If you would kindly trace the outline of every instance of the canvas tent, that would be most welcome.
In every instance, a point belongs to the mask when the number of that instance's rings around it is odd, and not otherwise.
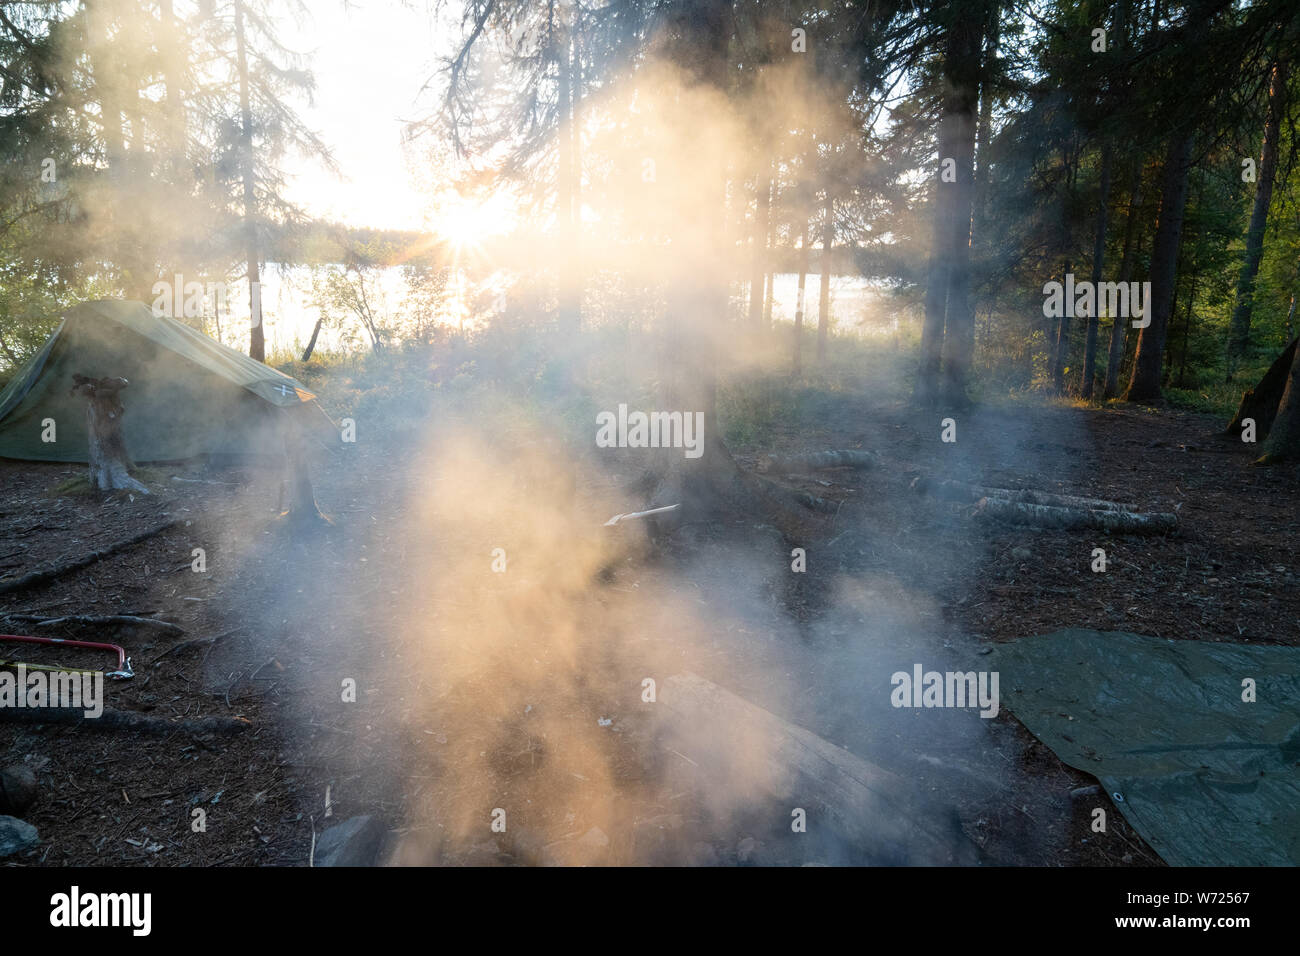
[[[70,394],[74,376],[126,378],[130,384],[122,393],[124,435],[129,456],[136,462],[181,460],[201,455],[282,455],[284,423],[293,421],[311,429],[329,428],[329,420],[312,395],[294,379],[217,342],[171,318],[157,316],[142,302],[108,300],[87,302],[70,309],[46,343],[0,393],[0,457],[39,461],[86,462],[88,453],[85,399]],[[48,441],[47,420],[54,420],[54,441]]]

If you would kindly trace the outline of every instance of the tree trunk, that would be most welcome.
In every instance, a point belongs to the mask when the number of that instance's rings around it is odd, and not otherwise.
[[[765,288],[765,278],[767,274],[767,244],[770,225],[770,210],[771,190],[770,161],[763,163],[767,171],[756,183],[756,211],[754,224],[751,233],[752,251],[748,323],[751,329],[756,331],[764,328]]]
[[[1236,303],[1231,319],[1227,360],[1227,381],[1231,381],[1239,364],[1247,355],[1253,308],[1253,300],[1276,171],[1281,123],[1284,111],[1289,65],[1286,60],[1280,59],[1273,64],[1269,94],[1269,104],[1256,195],[1246,236],[1245,253],[1236,291]]]
[[[988,216],[988,188],[991,157],[992,111],[994,95],[992,77],[992,65],[996,57],[1000,39],[1001,2],[992,2],[990,6],[984,46],[985,71],[980,86],[979,113],[972,221],[972,233],[977,237],[984,238]]]
[[[1053,350],[1052,364],[1053,380],[1053,387],[1056,393],[1064,393],[1064,376],[1068,355],[1070,320],[1068,313],[1072,305],[1066,302],[1056,323],[1056,339]],[[1066,282],[1072,270],[1072,262],[1067,258],[1063,263],[1062,284]]]
[[[824,364],[829,329],[830,289],[832,266],[834,226],[834,201],[829,186],[826,191],[824,209],[823,253],[820,281],[819,315],[817,333],[816,360],[819,365]]]
[[[1126,396],[1127,401],[1150,402],[1159,400],[1163,351],[1172,307],[1178,254],[1187,198],[1194,132],[1179,132],[1171,139],[1162,175],[1163,181],[1161,203],[1151,262],[1151,301],[1147,304],[1149,324],[1140,330],[1133,374]]]
[[[949,288],[950,261],[949,242],[952,230],[950,223],[954,206],[949,195],[956,183],[943,183],[941,171],[931,195],[933,221],[932,238],[928,265],[922,329],[921,355],[913,397],[917,404],[928,407],[937,399],[941,368],[945,318]],[[939,139],[940,162],[950,156],[954,138],[955,118],[946,113],[940,118]]]
[[[1072,244],[1069,218],[1077,172],[1077,162],[1068,145],[1062,145],[1062,163],[1065,169],[1064,181],[1061,188],[1059,211],[1060,215],[1058,247],[1068,258]],[[1068,362],[1069,338],[1072,323],[1071,306],[1067,302],[1056,322],[1056,338],[1053,349],[1051,372],[1054,392],[1061,394],[1065,391],[1064,381],[1065,369]],[[1071,270],[1071,259],[1065,258],[1062,282],[1066,282]]]
[[[70,393],[84,396],[87,400],[87,426],[89,453],[89,481],[92,488],[101,491],[127,490],[148,494],[148,489],[129,474],[131,467],[121,429],[121,420],[125,409],[117,394],[128,385],[127,379],[108,377],[96,379],[77,374],[73,376],[74,386]]]
[[[250,288],[250,337],[249,356],[260,362],[265,360],[265,343],[262,319],[253,153],[251,104],[244,25],[244,12],[241,0],[235,0],[234,13],[241,120],[240,140],[247,265],[247,278]]]
[[[1118,281],[1125,285],[1131,280],[1135,255],[1135,241],[1137,218],[1141,207],[1142,181],[1140,165],[1134,163],[1131,179],[1130,198],[1126,220],[1121,263]],[[1114,316],[1112,321],[1107,368],[1103,398],[1112,400],[1118,392],[1119,374],[1125,351],[1125,343],[1129,320],[1128,316]]]
[[[1177,381],[1177,388],[1186,388],[1186,369],[1190,331],[1197,282],[1199,273],[1193,272],[1191,278],[1187,305],[1185,313],[1184,338],[1182,353],[1182,359]]]
[[[1108,141],[1103,150],[1097,214],[1097,222],[1094,240],[1091,280],[1095,291],[1101,282],[1104,262],[1107,228],[1109,196],[1111,180],[1112,148]],[[1099,304],[1094,298],[1094,305],[1088,317],[1084,359],[1080,395],[1086,400],[1093,396],[1099,320]]]
[[[1262,442],[1269,434],[1280,406],[1297,349],[1298,340],[1293,339],[1279,357],[1275,360],[1257,385],[1244,393],[1235,416],[1224,431],[1226,435],[1241,438],[1243,421],[1248,418],[1255,420],[1255,439]]]
[[[301,358],[301,362],[305,363],[310,360],[317,342],[318,336],[323,324],[323,317],[319,317],[314,326],[313,331]]]
[[[793,375],[801,375],[802,367],[801,350],[806,298],[806,281],[810,259],[809,248],[809,224],[805,222],[801,235],[800,269],[798,278],[797,295],[794,325],[794,336],[792,358]]]
[[[768,271],[765,275],[765,293],[764,306],[762,316],[761,328],[765,333],[770,331],[772,323],[771,317],[772,313],[773,298],[774,272]]]
[[[560,235],[558,276],[559,286],[558,298],[561,324],[564,329],[576,330],[580,322],[577,294],[576,263],[574,246],[576,233],[575,222],[576,188],[573,110],[573,40],[567,25],[558,28],[563,37],[556,45],[555,57],[558,74],[557,132],[558,154],[556,219]]]
[[[1284,389],[1272,426],[1262,447],[1262,454],[1256,463],[1263,465],[1300,459],[1300,349],[1292,343],[1293,354]]]
[[[673,253],[665,264],[669,293],[664,376],[662,380],[661,408],[703,414],[703,446],[699,458],[687,459],[676,449],[661,451],[658,460],[664,463],[648,503],[653,506],[683,503],[675,518],[684,522],[717,509],[733,493],[740,472],[722,440],[717,415],[716,336],[727,313],[728,281],[727,272],[714,266],[728,232],[726,198],[727,157],[720,143],[700,150],[690,158],[691,173],[701,185],[696,201],[705,202],[704,210],[680,209],[681,230],[673,237]],[[687,0],[673,7],[665,21],[659,52],[682,70],[687,89],[714,94],[727,89],[727,55],[732,19],[731,0]],[[694,118],[682,116],[684,134]]]
[[[978,94],[984,74],[981,59],[982,38],[988,21],[987,2],[953,5],[959,16],[950,29],[945,66],[948,89],[946,108],[954,118],[952,156],[956,161],[956,181],[949,193],[954,209],[948,221],[951,234],[949,245],[951,259],[944,339],[942,351],[944,400],[957,408],[968,404],[968,377],[974,350],[974,313],[970,302],[972,225]]]
[[[762,319],[762,329],[768,333],[772,328],[772,313],[775,288],[775,273],[772,266],[770,253],[776,242],[776,225],[771,213],[771,208],[776,202],[779,196],[779,178],[780,168],[774,156],[769,168],[771,183],[767,232],[765,237],[766,247],[769,251],[765,275],[765,298]]]
[[[181,91],[173,68],[178,59],[183,56],[187,48],[183,43],[174,12],[172,0],[160,0],[159,9],[162,31],[173,57],[172,66],[164,71],[165,98],[167,111],[168,139],[171,154],[169,166],[174,174],[184,168],[187,155],[187,140],[184,104]]]

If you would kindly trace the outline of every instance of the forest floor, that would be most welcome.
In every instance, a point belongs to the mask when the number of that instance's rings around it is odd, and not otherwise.
[[[370,434],[317,470],[316,496],[335,524],[304,538],[277,521],[278,474],[194,465],[152,468],[154,495],[101,500],[56,490],[84,468],[0,461],[0,578],[105,547],[173,517],[181,522],[150,540],[40,587],[0,596],[0,630],[118,642],[128,648],[137,677],[107,685],[108,706],[162,717],[241,716],[253,727],[231,738],[160,737],[82,727],[0,723],[0,767],[23,762],[39,774],[40,800],[24,815],[42,834],[39,846],[0,862],[6,865],[307,865],[322,829],[363,812],[378,815],[391,829],[386,860],[397,863],[864,863],[849,845],[789,838],[789,810],[733,781],[719,789],[658,735],[639,700],[642,677],[689,669],[952,802],[964,832],[992,864],[1149,865],[1161,862],[1101,795],[1072,802],[1069,792],[1096,780],[1064,765],[1004,710],[992,721],[890,709],[888,674],[914,660],[978,661],[990,644],[1074,626],[1206,641],[1296,643],[1300,604],[1300,485],[1293,470],[1251,468],[1254,447],[1215,436],[1221,420],[1171,409],[984,406],[958,422],[957,443],[941,443],[939,421],[856,393],[834,393],[762,446],[733,449],[744,466],[766,452],[863,447],[882,456],[876,472],[808,475],[795,483],[844,504],[823,537],[793,544],[743,514],[687,527],[658,550],[631,536],[612,547],[603,519],[641,504],[616,490],[631,471],[578,458],[555,476],[543,466],[560,452],[526,428],[468,443],[453,422],[431,424],[414,447],[405,432]],[[963,507],[916,498],[907,487],[915,473],[1121,500],[1180,515],[1178,535],[1139,537],[980,524]],[[2,616],[130,613],[178,623],[183,637],[127,626],[30,628]],[[50,661],[49,649],[8,645],[0,657]],[[790,574],[791,544],[808,549],[809,574]],[[1108,809],[1109,833],[1089,832],[1090,808]],[[66,652],[58,663],[98,667],[98,659]],[[511,815],[506,834],[489,828],[497,807]],[[510,557],[507,574],[490,570],[497,545]],[[1090,571],[1094,547],[1107,550],[1107,572]],[[195,573],[193,549],[203,547],[207,570]],[[448,465],[450,452],[479,462]]]

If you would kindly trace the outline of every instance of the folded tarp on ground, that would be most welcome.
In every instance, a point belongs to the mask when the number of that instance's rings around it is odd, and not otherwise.
[[[997,646],[995,656],[1004,706],[1068,765],[1096,776],[1134,828],[1169,865],[1300,865],[1300,648],[1211,643],[1146,637],[1129,633],[1070,629]],[[1255,681],[1255,703],[1243,702],[1245,678]]]

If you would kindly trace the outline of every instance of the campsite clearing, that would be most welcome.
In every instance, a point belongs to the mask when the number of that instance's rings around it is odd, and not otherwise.
[[[779,436],[778,451],[849,447],[879,450],[899,477],[879,479],[870,496],[808,483],[818,494],[852,498],[854,520],[809,557],[839,567],[840,575],[789,576],[787,547],[749,525],[697,527],[654,562],[622,561],[572,610],[573,642],[557,655],[539,635],[535,601],[554,598],[545,555],[508,541],[512,572],[492,576],[489,540],[449,538],[462,501],[430,484],[447,421],[432,422],[427,447],[407,454],[379,429],[317,479],[317,497],[337,524],[306,542],[283,535],[274,520],[278,473],[167,468],[152,473],[155,496],[103,500],[55,491],[82,467],[0,461],[0,577],[105,546],[170,517],[181,522],[150,541],[31,591],[0,596],[0,613],[152,615],[184,627],[186,637],[127,627],[94,633],[127,646],[139,676],[110,686],[109,706],[171,719],[247,717],[254,729],[232,738],[161,737],[26,725],[0,731],[0,766],[23,761],[38,768],[42,797],[28,815],[43,841],[18,859],[31,864],[306,864],[314,831],[365,812],[388,822],[391,852],[404,862],[634,861],[693,862],[837,862],[855,859],[843,844],[786,841],[790,807],[759,799],[718,820],[687,757],[664,750],[656,724],[634,704],[643,675],[685,668],[955,803],[962,830],[991,863],[1124,865],[1159,862],[1104,797],[1070,799],[1094,779],[1063,764],[1004,710],[995,720],[937,711],[952,732],[936,735],[916,712],[890,709],[888,674],[844,666],[865,645],[906,664],[946,652],[977,670],[990,643],[1075,626],[1205,640],[1297,644],[1273,625],[1300,617],[1296,571],[1300,493],[1280,474],[1248,467],[1249,449],[1196,450],[1221,423],[1201,415],[1067,409],[984,410],[965,430],[980,478],[990,485],[1049,487],[1101,498],[1182,505],[1183,535],[1110,539],[1111,571],[1091,574],[1092,533],[995,525],[973,536],[959,504],[946,513],[914,503],[903,466],[937,470],[942,449],[928,421],[844,395],[816,428]],[[453,659],[431,668],[419,633],[447,626],[472,645],[492,619],[463,616],[472,595],[439,592],[440,555],[478,554],[496,606],[517,617],[517,635],[483,647],[484,668],[458,680]],[[699,609],[692,633],[676,637],[637,629],[648,612],[643,596]],[[722,600],[739,575],[728,554],[762,555],[771,547],[771,571],[758,572],[750,601]],[[567,679],[566,653],[592,673],[624,674],[636,692],[627,700]],[[1093,804],[1107,807],[1111,830],[1103,840],[1087,829]],[[830,695],[861,704],[831,720],[819,705]],[[492,808],[510,809],[508,838],[487,829]],[[460,837],[460,814],[484,820],[479,839]],[[442,516],[427,526],[412,519],[411,501]],[[206,548],[208,572],[192,572],[192,548]],[[613,512],[596,501],[590,508],[593,530]],[[392,614],[424,590],[419,614]],[[351,706],[339,694],[350,678],[359,694]],[[1161,430],[1161,448],[1145,450],[1153,424]],[[456,770],[467,761],[484,770],[471,780]],[[166,653],[190,638],[224,637]],[[207,832],[192,830],[201,808]]]

